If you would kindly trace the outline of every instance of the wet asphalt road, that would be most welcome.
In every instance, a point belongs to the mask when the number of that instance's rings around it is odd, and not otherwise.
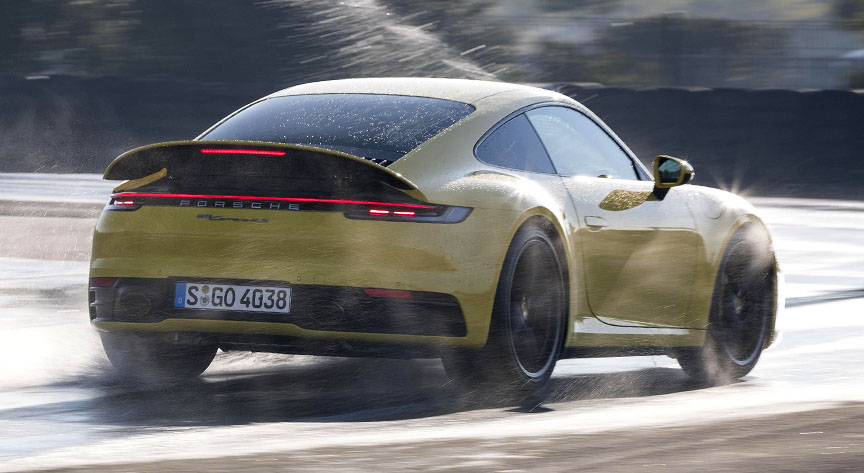
[[[91,220],[85,212],[73,218],[0,213],[0,347],[0,471],[79,468],[112,471],[187,471],[192,469],[258,471],[397,471],[414,470],[493,471],[864,471],[864,233],[864,205],[790,200],[759,200],[777,237],[777,246],[788,277],[789,308],[782,323],[784,339],[765,353],[757,369],[742,381],[718,388],[696,385],[686,379],[673,361],[665,356],[561,361],[554,377],[555,387],[548,403],[532,412],[458,391],[448,384],[438,360],[345,359],[223,352],[200,380],[182,385],[141,387],[123,384],[110,375],[96,337],[86,324],[86,251]],[[50,249],[38,237],[53,235]]]
[[[737,421],[611,432],[602,434],[539,436],[526,438],[478,439],[386,444],[372,448],[349,446],[231,457],[83,467],[74,471],[150,472],[167,471],[231,471],[254,472],[287,471],[319,472],[340,471],[474,471],[483,472],[510,471],[553,472],[566,471],[617,472],[625,471],[658,472],[727,471],[733,472],[780,471],[833,472],[860,472],[864,453],[864,434],[860,428],[864,418],[864,404],[851,404],[836,408],[749,419],[746,423]]]

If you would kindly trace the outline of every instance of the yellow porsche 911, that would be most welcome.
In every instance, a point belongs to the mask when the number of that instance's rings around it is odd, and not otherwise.
[[[775,321],[782,302],[779,271],[768,232],[750,204],[730,193],[689,184],[694,172],[687,162],[667,156],[656,157],[649,171],[605,124],[574,99],[547,90],[505,83],[444,79],[396,78],[343,80],[304,84],[275,93],[236,111],[191,141],[154,144],[129,151],[110,163],[103,178],[120,181],[95,228],[90,275],[90,317],[116,370],[135,376],[165,378],[195,377],[206,369],[218,349],[345,356],[440,357],[449,375],[457,381],[502,392],[531,393],[544,386],[560,358],[660,354],[676,358],[689,375],[714,382],[746,375],[775,337]]]

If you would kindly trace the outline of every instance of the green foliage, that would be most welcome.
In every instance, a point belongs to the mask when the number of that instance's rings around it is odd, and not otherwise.
[[[762,67],[770,67],[752,53],[757,46],[768,44],[782,45],[786,37],[782,30],[766,29],[743,22],[713,19],[694,19],[678,16],[662,16],[637,20],[619,25],[610,25],[600,32],[597,40],[589,45],[576,48],[571,45],[552,42],[543,43],[541,61],[543,80],[559,80],[599,82],[609,85],[668,86],[723,85],[720,81],[730,75],[747,76]]]
[[[652,0],[648,1],[630,0],[621,1],[620,5],[614,13],[616,16],[632,18],[660,16],[669,12],[684,12],[690,17],[738,20],[780,21],[815,20],[826,19],[830,13],[830,2],[825,0],[671,0]]]
[[[833,14],[843,28],[855,30],[864,30],[864,0],[834,0],[833,7]]]

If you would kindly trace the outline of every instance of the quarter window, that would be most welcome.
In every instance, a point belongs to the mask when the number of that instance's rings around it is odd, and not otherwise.
[[[477,158],[486,163],[507,168],[528,171],[554,174],[555,170],[535,131],[524,114],[520,114],[504,123],[487,136],[478,146],[476,152]]]
[[[580,176],[603,177],[621,179],[639,179],[632,160],[610,136],[592,120],[583,114],[571,108],[556,106],[548,106],[529,110],[526,114],[543,143],[558,173],[563,176]]]

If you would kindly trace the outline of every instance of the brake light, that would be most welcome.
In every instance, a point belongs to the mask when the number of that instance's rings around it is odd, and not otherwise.
[[[412,206],[410,210],[400,207],[392,209],[380,208],[375,207],[354,209],[346,211],[344,215],[350,219],[388,221],[394,222],[437,223],[449,224],[463,222],[471,212],[472,208],[438,205],[425,208],[418,206]]]
[[[141,207],[141,201],[125,198],[120,198],[119,199],[117,195],[113,195],[111,200],[106,210],[123,211],[133,211]]]
[[[390,216],[391,214],[391,210],[381,209],[377,209],[373,208],[369,210],[369,216]],[[414,211],[392,210],[392,215],[398,217],[414,217],[417,213]]]
[[[411,291],[404,290],[386,289],[381,289],[367,288],[363,290],[368,296],[373,297],[383,298],[402,299],[411,299]]]
[[[203,154],[234,154],[255,155],[278,156],[282,156],[286,155],[286,151],[266,150],[242,149],[229,149],[209,148],[205,148],[200,150]]]

